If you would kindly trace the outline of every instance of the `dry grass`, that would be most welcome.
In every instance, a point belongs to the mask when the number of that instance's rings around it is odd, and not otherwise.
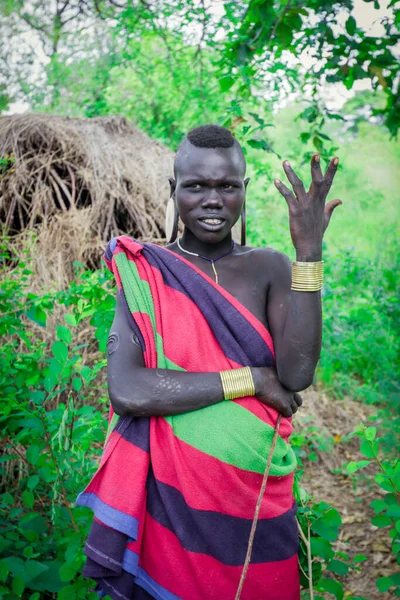
[[[172,174],[173,153],[149,138],[122,118],[77,119],[38,114],[0,117],[0,158],[12,158],[0,167],[0,219],[12,237],[11,250],[18,255],[32,229],[37,233],[36,250],[35,287],[46,287],[56,281],[58,289],[68,284],[72,276],[72,262],[77,260],[89,266],[97,266],[106,242],[112,237],[124,233],[146,241],[163,239],[164,213],[169,191],[167,177]]]

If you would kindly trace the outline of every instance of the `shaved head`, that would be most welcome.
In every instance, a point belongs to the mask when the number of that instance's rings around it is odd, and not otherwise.
[[[244,177],[246,169],[246,162],[242,148],[238,142],[233,136],[230,130],[216,125],[206,125],[192,129],[183,140],[178,148],[175,158],[174,165],[174,175],[177,176],[183,162],[194,148],[217,149],[231,149],[240,163],[243,176]]]

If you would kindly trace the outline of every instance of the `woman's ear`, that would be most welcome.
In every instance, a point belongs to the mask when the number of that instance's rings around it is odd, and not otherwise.
[[[245,189],[247,189],[247,186],[250,180],[249,176],[248,178],[245,179],[244,182]]]
[[[170,197],[174,197],[176,186],[176,181],[173,177],[168,178],[168,179],[170,186]]]

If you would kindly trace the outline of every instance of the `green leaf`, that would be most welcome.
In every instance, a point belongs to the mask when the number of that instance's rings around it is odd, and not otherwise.
[[[92,369],[86,365],[82,367],[81,371],[81,375],[86,382],[88,382],[92,375]]]
[[[389,506],[387,510],[387,516],[392,517],[400,517],[400,505],[397,505],[393,504]]]
[[[13,578],[11,584],[12,590],[16,596],[21,597],[25,588],[25,584],[23,579],[19,576]]]
[[[351,36],[353,36],[356,30],[356,22],[354,18],[355,17],[350,16],[349,17],[346,22],[345,26],[347,33]]]
[[[61,566],[60,571],[60,577],[62,581],[66,582],[70,581],[74,578],[79,567],[76,564],[72,563],[65,563]]]
[[[47,317],[45,312],[42,308],[38,307],[33,307],[27,311],[26,314],[27,318],[35,322],[41,326],[44,327],[46,326]]]
[[[348,573],[349,569],[348,565],[345,563],[336,559],[332,559],[327,566],[327,569],[332,572],[341,575],[345,575]]]
[[[381,528],[386,527],[391,525],[392,523],[391,519],[385,515],[376,515],[372,517],[371,521],[374,526]]]
[[[48,571],[49,567],[41,562],[34,560],[28,560],[25,565],[23,578],[26,583],[31,581],[42,575],[44,573]]]
[[[335,554],[330,543],[326,540],[321,538],[317,538],[311,537],[311,548],[313,556],[318,556],[322,558],[326,561],[328,561],[333,558],[334,554]]]
[[[321,583],[322,583],[323,588],[328,592],[335,596],[336,600],[343,600],[344,594],[343,588],[342,584],[332,579],[323,579]]]
[[[364,439],[363,439],[360,445],[360,450],[361,454],[362,454],[368,458],[375,458],[376,454],[374,453],[374,449],[378,450],[375,443],[371,443]]]
[[[35,466],[39,457],[40,453],[41,450],[39,446],[35,445],[31,445],[27,448],[26,453],[26,458],[28,462],[34,466]]]
[[[272,146],[269,144],[263,139],[257,139],[253,138],[249,140],[248,139],[247,144],[251,147],[257,149],[261,149],[267,152],[273,152]]]
[[[0,581],[1,581],[5,582],[7,578],[9,571],[8,565],[7,564],[4,560],[0,560]]]
[[[75,316],[71,313],[65,313],[64,315],[64,319],[68,325],[69,324],[71,326],[76,326],[77,324],[77,322]]]
[[[72,340],[72,335],[70,330],[66,326],[62,325],[57,325],[56,331],[58,339],[65,342],[67,345],[71,344]]]
[[[52,345],[52,352],[55,358],[61,363],[65,363],[68,357],[68,349],[67,345],[63,342],[59,340],[56,340]]]
[[[376,584],[380,592],[384,592],[388,591],[393,584],[392,579],[389,577],[381,577],[376,580]]]
[[[337,540],[338,534],[338,530],[336,527],[332,527],[325,523],[323,519],[321,518],[315,521],[311,526],[311,530],[319,535],[324,539],[328,541],[333,542]]]
[[[12,575],[17,577],[21,577],[23,573],[24,569],[24,562],[21,558],[13,556],[11,556],[3,559]]]
[[[369,559],[368,558],[368,557],[362,554],[358,554],[353,558],[353,562],[357,563],[359,562],[363,562]]]
[[[387,508],[387,504],[385,501],[385,500],[380,499],[376,499],[372,501],[371,500],[370,506],[374,511],[375,513],[379,513],[386,509]]]
[[[34,503],[34,496],[31,490],[25,490],[22,494],[22,500],[25,505],[26,506],[31,509],[33,507]]]
[[[40,594],[37,592],[33,593],[29,598],[29,600],[40,600]]]
[[[350,462],[347,466],[347,470],[349,474],[353,473],[362,468],[369,465],[371,461],[359,461],[357,462]]]
[[[396,491],[388,476],[384,475],[381,473],[377,473],[376,477],[375,475],[375,480],[381,488],[388,492],[396,492]]]
[[[232,77],[228,75],[225,76],[221,77],[219,80],[219,85],[222,92],[228,91],[234,84],[236,80]]]
[[[377,431],[376,427],[367,427],[364,433],[365,437],[369,442],[373,442],[375,439]]]
[[[34,579],[29,582],[29,588],[33,590],[42,591],[46,593],[50,592],[53,593],[57,593],[60,589],[64,587],[63,583],[60,578],[59,574],[59,570],[61,566],[61,563],[55,560],[50,561],[44,561],[40,563],[48,569]]]
[[[82,380],[78,377],[74,377],[72,380],[72,386],[74,390],[78,392],[81,390],[82,386]]]
[[[36,475],[31,475],[33,476],[29,477],[27,484],[28,488],[32,490],[33,489],[37,486],[40,480],[40,478]]]

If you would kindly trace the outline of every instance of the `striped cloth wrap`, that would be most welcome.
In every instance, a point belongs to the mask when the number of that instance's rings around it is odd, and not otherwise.
[[[117,416],[110,408],[109,431],[99,468],[90,483],[77,499],[77,505],[92,507],[94,518],[85,548],[86,560],[84,575],[95,579],[99,596],[109,595],[113,600],[152,598],[159,600],[234,600],[245,558],[252,520],[278,416],[277,412],[252,396],[218,404],[176,416],[154,417]],[[230,294],[187,260],[165,248],[122,236],[112,240],[106,250],[105,259],[116,280],[118,292],[126,303],[132,328],[140,341],[146,367],[195,372],[215,372],[247,366],[274,367],[274,351],[271,337],[264,325]],[[241,600],[298,600],[300,596],[298,565],[298,534],[292,488],[296,459],[288,440],[292,430],[291,419],[282,418],[269,476],[267,490],[262,502],[248,573],[242,593]]]

